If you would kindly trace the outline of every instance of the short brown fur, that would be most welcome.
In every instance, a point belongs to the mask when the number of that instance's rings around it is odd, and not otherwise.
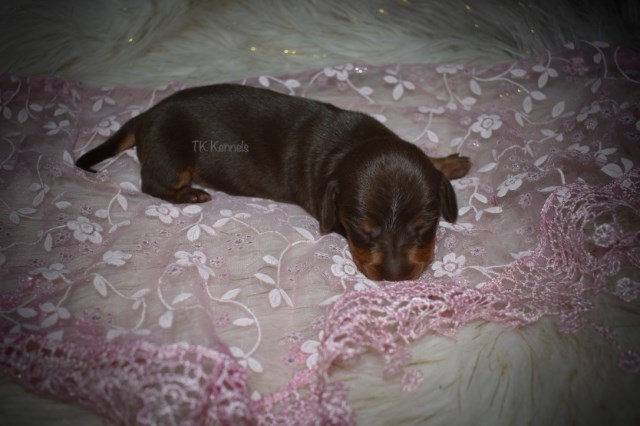
[[[191,187],[193,182],[235,195],[259,197],[298,204],[318,220],[321,232],[336,232],[346,237],[356,265],[367,277],[377,280],[404,280],[417,278],[432,260],[438,218],[453,222],[457,219],[457,206],[454,189],[448,180],[464,176],[470,168],[469,158],[456,155],[431,159],[414,145],[404,141],[379,122],[366,114],[343,110],[329,104],[261,89],[235,85],[213,85],[188,89],[175,93],[145,112],[125,123],[111,138],[78,159],[77,165],[88,171],[97,163],[135,145],[141,165],[142,190],[151,195],[176,203],[200,203],[212,199],[207,191]]]

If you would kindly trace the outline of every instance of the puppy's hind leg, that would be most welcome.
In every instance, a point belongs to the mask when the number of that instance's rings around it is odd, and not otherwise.
[[[160,168],[158,167],[150,168],[143,165],[141,169],[142,191],[148,194],[177,204],[184,203],[202,203],[211,200],[211,195],[204,190],[196,189],[191,186],[193,171],[191,167],[185,169],[180,171],[171,170],[165,167]]]

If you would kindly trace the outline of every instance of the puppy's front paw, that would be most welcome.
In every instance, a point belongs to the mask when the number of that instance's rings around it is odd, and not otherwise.
[[[439,170],[449,179],[456,179],[465,176],[468,172],[471,166],[471,162],[469,157],[461,156],[458,154],[453,154],[446,157],[434,159],[433,160],[435,167]]]
[[[212,198],[210,194],[203,190],[198,189],[194,188],[189,188],[182,192],[178,203],[203,203],[211,200]]]

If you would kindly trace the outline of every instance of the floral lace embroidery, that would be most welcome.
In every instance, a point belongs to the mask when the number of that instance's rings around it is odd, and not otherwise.
[[[480,319],[518,326],[533,323],[543,316],[556,316],[559,328],[568,334],[590,326],[617,352],[620,369],[640,373],[640,354],[623,328],[607,323],[605,296],[636,312],[640,293],[639,173],[636,147],[640,137],[639,55],[601,43],[582,43],[515,63],[484,68],[455,65],[340,66],[287,77],[262,76],[245,83],[320,99],[367,112],[434,157],[457,151],[473,157],[474,167],[468,177],[454,181],[460,207],[458,224],[440,223],[435,262],[417,282],[374,283],[357,271],[344,240],[336,235],[319,236],[316,222],[296,206],[214,192],[212,203],[177,207],[140,193],[139,168],[134,150],[107,161],[95,176],[74,168],[73,159],[117,130],[122,123],[183,86],[173,85],[139,89],[90,87],[52,77],[28,79],[0,78],[2,134],[0,140],[0,263],[3,282],[0,298],[0,370],[34,391],[89,406],[111,423],[164,424],[180,423],[349,424],[355,421],[345,385],[331,379],[330,367],[373,350],[383,356],[385,377],[399,377],[399,387],[410,393],[425,380],[419,370],[403,370],[411,355],[409,344],[432,333],[453,336],[464,324]]]

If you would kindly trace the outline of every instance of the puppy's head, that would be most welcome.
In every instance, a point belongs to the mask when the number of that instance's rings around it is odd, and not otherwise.
[[[436,169],[427,157],[417,148],[411,146],[406,149],[380,150],[361,155],[347,161],[348,166],[338,170],[326,188],[320,222],[322,232],[339,232],[347,238],[355,264],[370,279],[391,281],[410,280],[418,278],[432,261],[439,218],[453,223],[457,217],[457,205],[454,190],[446,177]]]

